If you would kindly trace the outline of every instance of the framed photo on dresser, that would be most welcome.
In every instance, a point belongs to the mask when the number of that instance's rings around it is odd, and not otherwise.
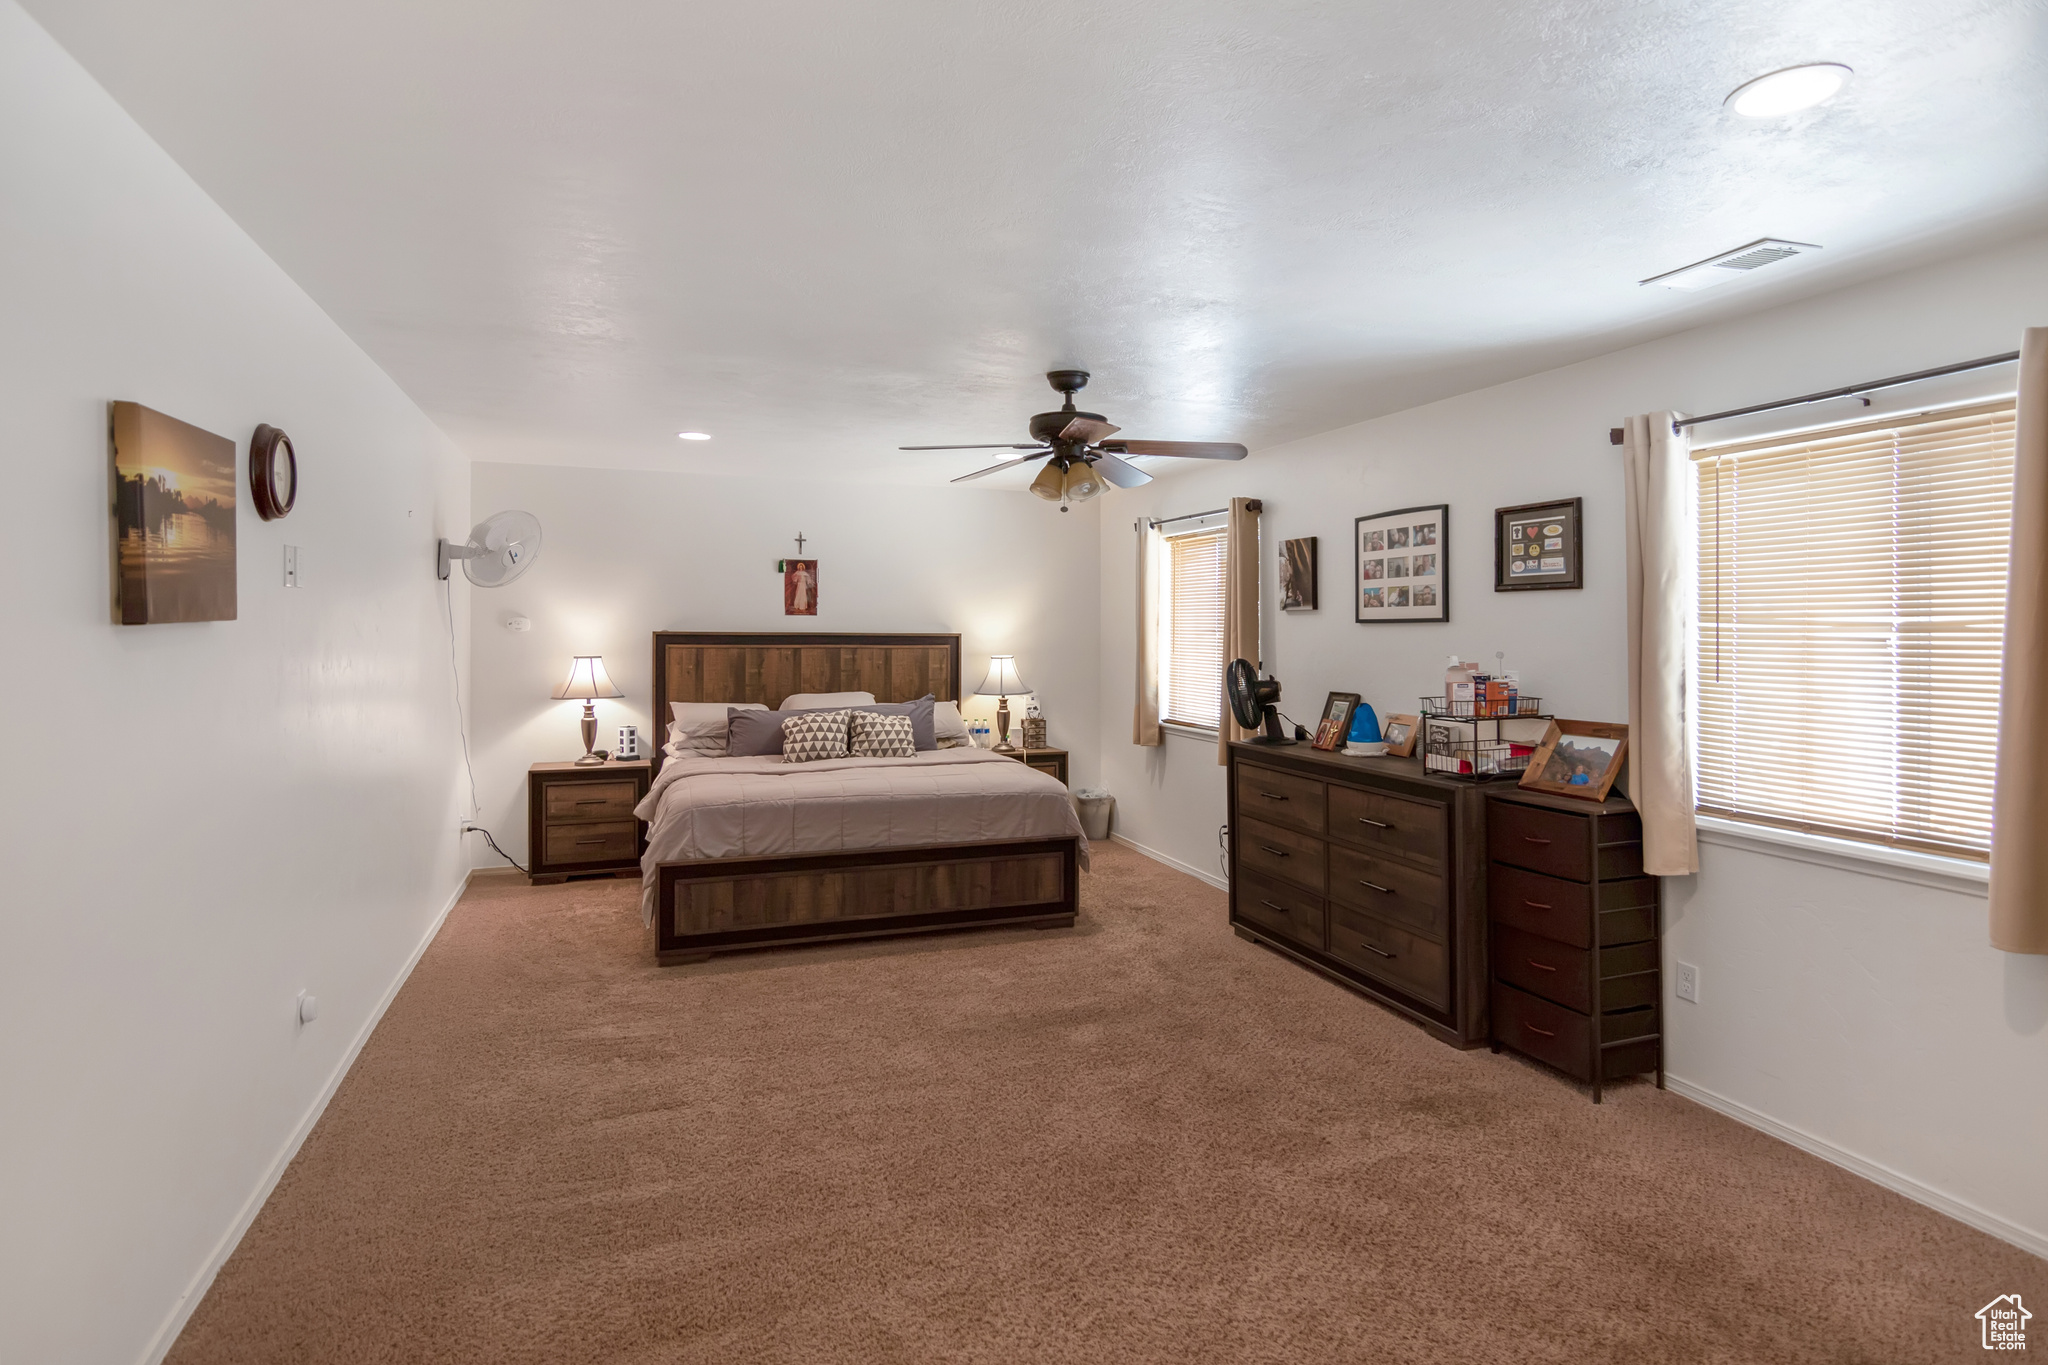
[[[1448,621],[1448,504],[1405,508],[1355,519],[1355,619],[1362,624]]]

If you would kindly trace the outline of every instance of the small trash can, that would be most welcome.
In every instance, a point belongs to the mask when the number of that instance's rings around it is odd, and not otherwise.
[[[1093,843],[1107,840],[1110,832],[1113,798],[1109,792],[1096,789],[1077,789],[1073,794],[1080,822],[1087,838]]]

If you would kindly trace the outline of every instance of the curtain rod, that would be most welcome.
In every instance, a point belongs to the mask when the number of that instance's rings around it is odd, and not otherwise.
[[[1226,507],[1168,518],[1142,518],[1138,524],[1147,524],[1156,527],[1184,520],[1197,519],[1205,517],[1224,514],[1230,511],[1230,507]],[[1262,512],[1262,502],[1256,498],[1247,502],[1247,510],[1254,512]]]
[[[1953,374],[1966,372],[2012,362],[2020,357],[2016,351],[1792,398],[1673,421],[1674,432],[1700,424],[1842,397],[1861,396],[1866,393]],[[1624,444],[1624,428],[1610,428],[1610,443],[1616,445]]]

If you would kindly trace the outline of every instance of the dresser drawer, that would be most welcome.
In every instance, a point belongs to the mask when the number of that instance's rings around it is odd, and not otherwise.
[[[1301,832],[1241,816],[1236,848],[1238,859],[1244,867],[1279,876],[1299,886],[1319,892],[1325,891],[1324,846],[1320,840]]]
[[[1284,824],[1319,836],[1324,830],[1324,783],[1241,762],[1237,769],[1237,799],[1239,816]]]
[[[550,822],[571,820],[614,821],[632,818],[632,812],[639,799],[639,786],[635,781],[597,781],[548,782],[543,788],[544,818]]]
[[[1329,954],[1361,971],[1439,1009],[1447,1006],[1450,999],[1449,957],[1445,946],[1389,922],[1340,905],[1330,908]]]
[[[1565,881],[1502,863],[1493,863],[1488,870],[1489,915],[1492,922],[1539,935],[1581,949],[1591,948],[1590,907],[1594,889],[1589,883]]]
[[[1380,793],[1333,784],[1328,787],[1328,820],[1330,837],[1355,844],[1382,848],[1440,864],[1445,855],[1445,823],[1443,807]]]
[[[1333,903],[1345,905],[1439,939],[1446,937],[1449,913],[1443,876],[1383,857],[1331,844],[1328,851],[1329,865],[1328,897]]]
[[[1488,825],[1489,856],[1493,859],[1568,880],[1584,882],[1592,879],[1590,852],[1590,825],[1587,818],[1503,801],[1490,802]]]
[[[1233,903],[1237,917],[1260,929],[1277,933],[1320,952],[1324,946],[1324,902],[1320,899],[1240,868],[1234,880]]]
[[[546,865],[557,866],[602,861],[630,860],[638,857],[638,824],[629,819],[624,822],[548,824],[543,829],[543,860]]]
[[[1652,941],[1591,951],[1573,948],[1543,937],[1496,924],[1491,933],[1490,960],[1495,977],[1584,1014],[1594,1011],[1592,971],[1598,971],[1603,981],[1599,1004],[1604,1011],[1655,1003],[1659,947]]]
[[[1589,1018],[1496,981],[1489,992],[1494,1039],[1584,1081],[1591,1079],[1590,1026]]]

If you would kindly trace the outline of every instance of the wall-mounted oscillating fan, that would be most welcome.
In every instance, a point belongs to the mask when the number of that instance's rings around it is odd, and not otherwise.
[[[540,522],[532,514],[516,510],[497,513],[475,525],[466,544],[458,545],[444,538],[438,542],[437,577],[448,580],[452,561],[462,560],[466,578],[479,587],[502,587],[517,578],[539,555],[542,538]]]
[[[1277,707],[1281,689],[1277,680],[1269,678],[1260,680],[1252,663],[1240,658],[1232,661],[1225,672],[1226,693],[1233,715],[1240,726],[1249,729],[1262,727],[1263,733],[1249,737],[1247,742],[1256,744],[1285,745],[1298,742],[1284,736]]]

